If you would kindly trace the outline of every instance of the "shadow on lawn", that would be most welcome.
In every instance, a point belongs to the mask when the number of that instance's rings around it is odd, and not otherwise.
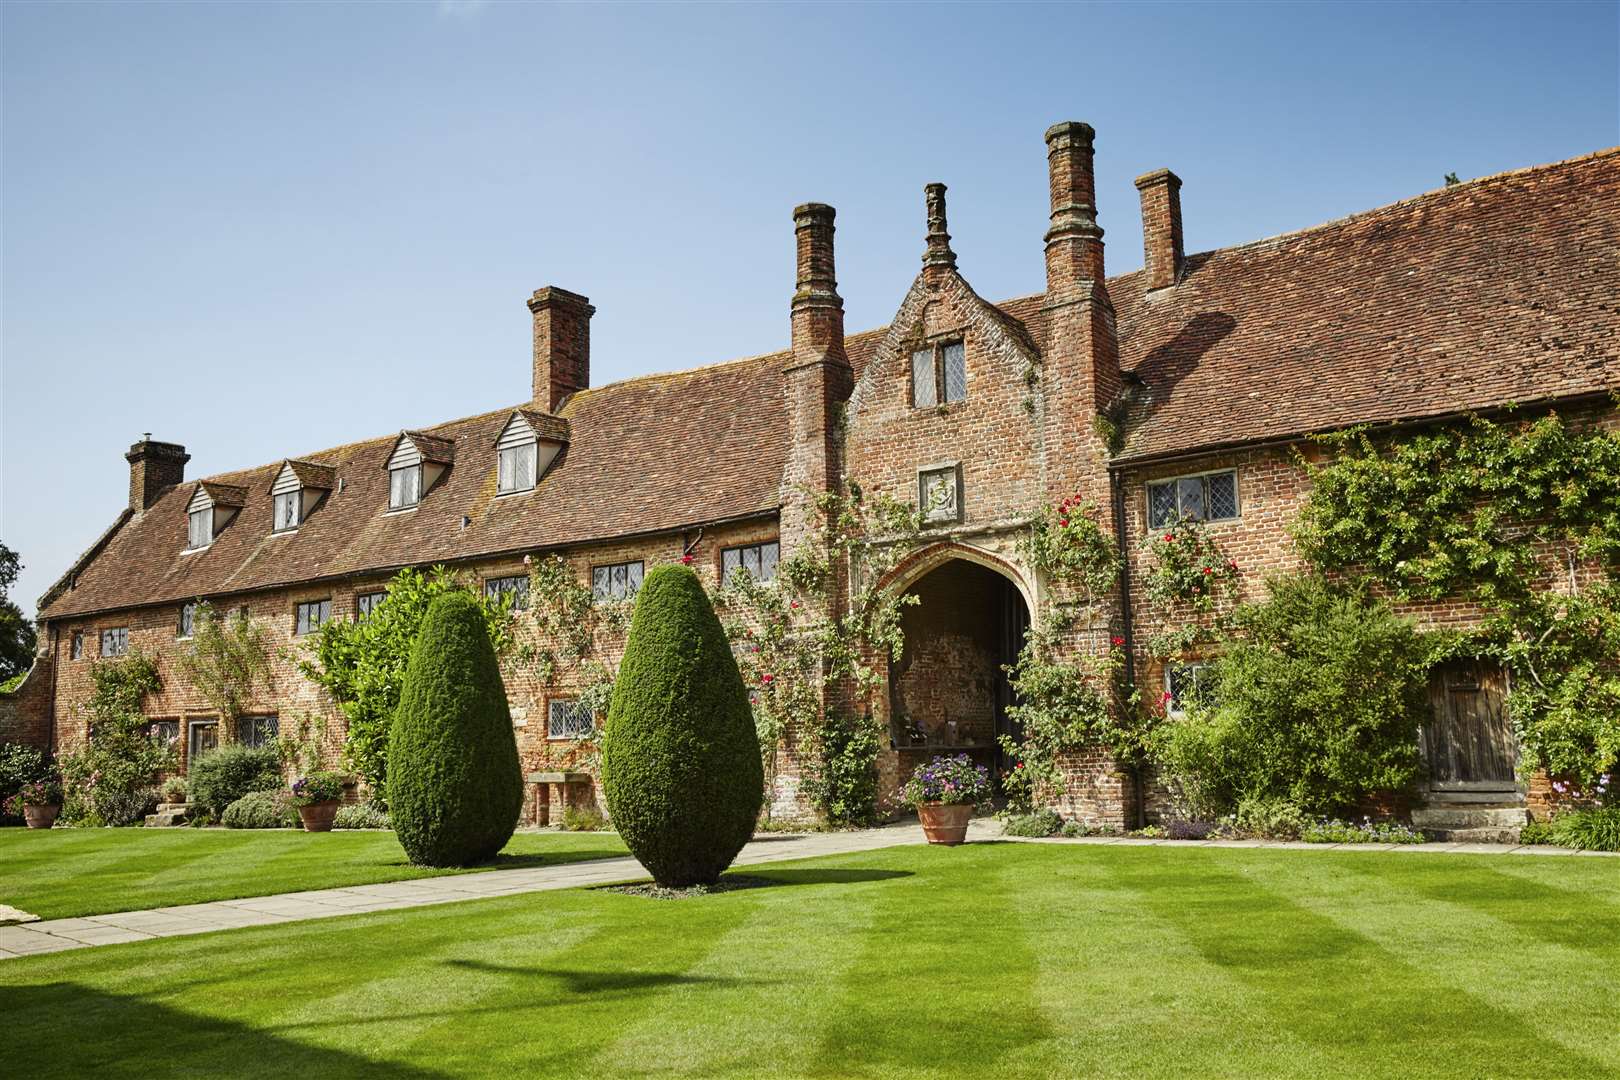
[[[268,1076],[397,1077],[406,1080],[428,1080],[446,1075],[399,1062],[379,1062],[338,1050],[311,1046],[275,1036],[236,1020],[196,1015],[140,995],[117,995],[75,983],[54,983],[8,987],[5,992],[6,1033],[4,1058],[19,1074],[34,1077],[150,1077],[165,1069],[198,1076]],[[71,1027],[71,1037],[65,1036],[64,1025]]]
[[[772,985],[778,980],[743,979],[726,976],[696,975],[684,972],[643,972],[564,969],[496,964],[483,961],[464,959],[452,959],[445,962],[452,966],[480,972],[559,981],[566,992],[576,995],[632,997],[671,987],[694,985],[725,987],[744,985]]]
[[[914,876],[911,871],[874,869],[836,868],[778,869],[765,866],[750,866],[732,871],[735,876],[753,879],[759,883],[758,887],[846,884],[892,880]]]

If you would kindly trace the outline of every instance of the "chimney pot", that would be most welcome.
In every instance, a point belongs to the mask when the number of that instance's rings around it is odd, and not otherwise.
[[[142,439],[131,446],[125,457],[130,466],[129,505],[132,511],[141,512],[153,505],[165,490],[184,481],[185,464],[191,459],[181,444],[153,441],[148,433],[144,433]]]
[[[565,397],[590,385],[590,320],[595,311],[587,297],[555,286],[549,286],[535,291],[527,303],[533,317],[533,381],[532,400],[542,411],[555,412]]]
[[[835,209],[827,204],[807,203],[796,207],[793,213],[796,244],[796,286],[791,305],[793,366],[820,361],[829,361],[847,366],[844,348],[842,300],[837,291],[834,254]]]
[[[1147,289],[1154,290],[1173,285],[1179,281],[1184,265],[1183,230],[1179,192],[1183,181],[1168,169],[1160,169],[1137,178],[1135,184],[1140,193],[1145,267]]]

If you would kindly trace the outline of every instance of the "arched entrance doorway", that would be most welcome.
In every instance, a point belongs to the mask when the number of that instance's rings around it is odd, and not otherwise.
[[[980,561],[948,556],[913,580],[903,590],[919,600],[903,609],[904,650],[900,659],[890,663],[887,696],[891,767],[883,770],[898,788],[915,768],[939,754],[965,753],[999,776],[1006,762],[997,737],[1020,734],[1006,711],[1014,700],[1004,667],[1015,660],[1029,626],[1030,610],[1018,586],[1005,574]]]

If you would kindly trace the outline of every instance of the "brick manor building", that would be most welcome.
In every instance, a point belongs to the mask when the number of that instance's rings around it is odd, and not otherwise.
[[[906,616],[907,646],[875,708],[891,734],[879,760],[889,785],[945,741],[990,760],[1010,696],[1001,668],[1052,594],[1016,546],[1037,507],[1077,494],[1095,502],[1129,558],[1104,615],[1074,630],[1076,647],[1101,649],[1123,634],[1138,684],[1181,693],[1194,669],[1158,666],[1139,645],[1154,628],[1140,589],[1142,540],[1170,513],[1197,514],[1243,567],[1243,596],[1260,596],[1264,574],[1300,564],[1286,531],[1306,492],[1295,451],[1307,434],[1364,423],[1397,433],[1509,404],[1534,405],[1614,427],[1620,378],[1620,149],[1475,180],[1286,235],[1194,255],[1183,252],[1179,177],[1164,168],[1138,178],[1146,267],[1108,278],[1093,175],[1093,129],[1071,121],[1045,133],[1051,195],[1044,292],[993,304],[973,291],[949,242],[943,184],[928,185],[923,262],[888,326],[846,336],[834,269],[834,208],[812,203],[793,210],[798,268],[787,351],[596,387],[590,384],[590,302],[556,286],[533,293],[533,394],[509,408],[314,452],[291,446],[284,461],[201,479],[187,479],[184,447],[144,437],[129,449],[129,505],[40,602],[40,656],[22,687],[0,700],[0,735],[61,751],[83,738],[92,664],[138,646],[158,661],[164,684],[145,709],[188,758],[217,742],[219,722],[178,669],[197,602],[246,613],[268,634],[275,657],[272,685],[243,717],[240,737],[257,740],[300,717],[325,717],[327,754],[338,758],[343,715],[294,665],[304,636],[325,620],[362,618],[400,567],[450,564],[493,590],[524,590],[529,558],[557,552],[602,595],[624,595],[652,565],[688,557],[709,584],[734,567],[767,578],[800,529],[803,489],[831,489],[846,476],[905,501],[946,493],[920,547],[884,585],[922,597]],[[540,685],[532,672],[514,670],[508,686],[520,749],[529,768],[551,762],[580,728],[574,685]],[[1124,824],[1156,800],[1100,752],[1072,759],[1063,810],[1090,822]],[[1469,723],[1503,731],[1498,675],[1435,675],[1481,682]],[[1476,785],[1522,800],[1509,737]],[[1479,613],[1460,603],[1410,607],[1426,623],[1466,623]],[[803,807],[789,766],[772,797],[781,809]],[[1105,440],[1100,415],[1117,420],[1119,437]]]

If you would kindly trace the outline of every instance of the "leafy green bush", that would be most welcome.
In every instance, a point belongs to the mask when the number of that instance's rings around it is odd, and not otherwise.
[[[1521,833],[1521,843],[1548,843],[1575,849],[1603,851],[1620,851],[1620,806],[1595,809],[1572,810],[1560,813],[1549,822],[1539,826],[1539,831],[1528,825]]]
[[[249,793],[282,788],[284,784],[278,750],[274,745],[251,747],[238,743],[224,745],[200,756],[191,763],[188,784],[191,804],[208,814],[220,818],[228,806]]]
[[[822,808],[829,825],[836,827],[860,827],[874,824],[877,818],[878,786],[877,759],[879,748],[878,726],[873,719],[837,710],[826,710],[815,733],[818,751],[804,780],[806,793],[814,803]]]
[[[120,659],[98,661],[91,666],[92,693],[81,712],[89,727],[89,738],[58,760],[65,791],[62,819],[69,825],[114,826],[133,824],[157,805],[155,785],[156,773],[173,765],[172,750],[156,739],[141,707],[145,696],[162,686],[155,662],[136,648]]]
[[[1229,822],[1234,830],[1246,836],[1283,840],[1296,840],[1311,824],[1311,819],[1299,807],[1284,799],[1261,797],[1252,797],[1241,800]]]
[[[601,779],[612,818],[630,850],[661,886],[676,888],[714,883],[752,835],[764,799],[764,768],[748,695],[724,632],[696,575],[686,566],[664,565],[647,574],[638,597],[605,728]]]
[[[53,772],[42,752],[37,748],[18,743],[0,743],[0,807],[12,796],[18,793],[25,784],[52,777]],[[21,816],[0,812],[0,824],[15,824],[21,822]]]
[[[358,803],[340,806],[334,818],[334,829],[387,829],[391,828],[387,813],[374,803]]]
[[[1409,788],[1419,774],[1418,728],[1429,716],[1427,684],[1431,658],[1429,645],[1410,622],[1395,615],[1385,603],[1352,586],[1307,576],[1271,580],[1269,600],[1240,607],[1233,615],[1236,637],[1213,663],[1213,705],[1189,707],[1187,718],[1162,724],[1155,741],[1157,759],[1170,782],[1197,809],[1196,817],[1230,810],[1247,798],[1281,798],[1314,815],[1347,809],[1368,793]]]
[[[221,824],[228,828],[244,829],[297,828],[302,823],[289,793],[279,788],[252,791],[230,803],[220,816]]]
[[[455,593],[473,600],[485,618],[487,632],[498,656],[511,645],[510,599],[486,598],[474,593],[463,580],[441,566],[426,573],[408,568],[399,572],[389,583],[385,600],[363,620],[332,619],[323,624],[314,643],[314,658],[300,662],[301,671],[329,692],[346,715],[345,765],[364,778],[373,790],[386,790],[389,734],[400,702],[405,673],[432,602],[440,596]]]
[[[1551,823],[1542,821],[1530,821],[1521,830],[1519,843],[1527,845],[1550,845],[1554,843]]]
[[[523,800],[523,781],[507,699],[482,602],[465,591],[448,591],[433,599],[413,646],[388,747],[388,807],[396,833],[413,864],[432,866],[465,866],[491,860],[509,840],[517,823]]]
[[[607,830],[609,826],[607,820],[595,805],[569,805],[563,812],[559,827],[564,831],[581,831],[594,832]]]
[[[1003,817],[1003,831],[1005,835],[1018,837],[1039,838],[1057,835],[1064,827],[1064,821],[1057,811],[1045,808],[1026,814],[1009,813]]]

